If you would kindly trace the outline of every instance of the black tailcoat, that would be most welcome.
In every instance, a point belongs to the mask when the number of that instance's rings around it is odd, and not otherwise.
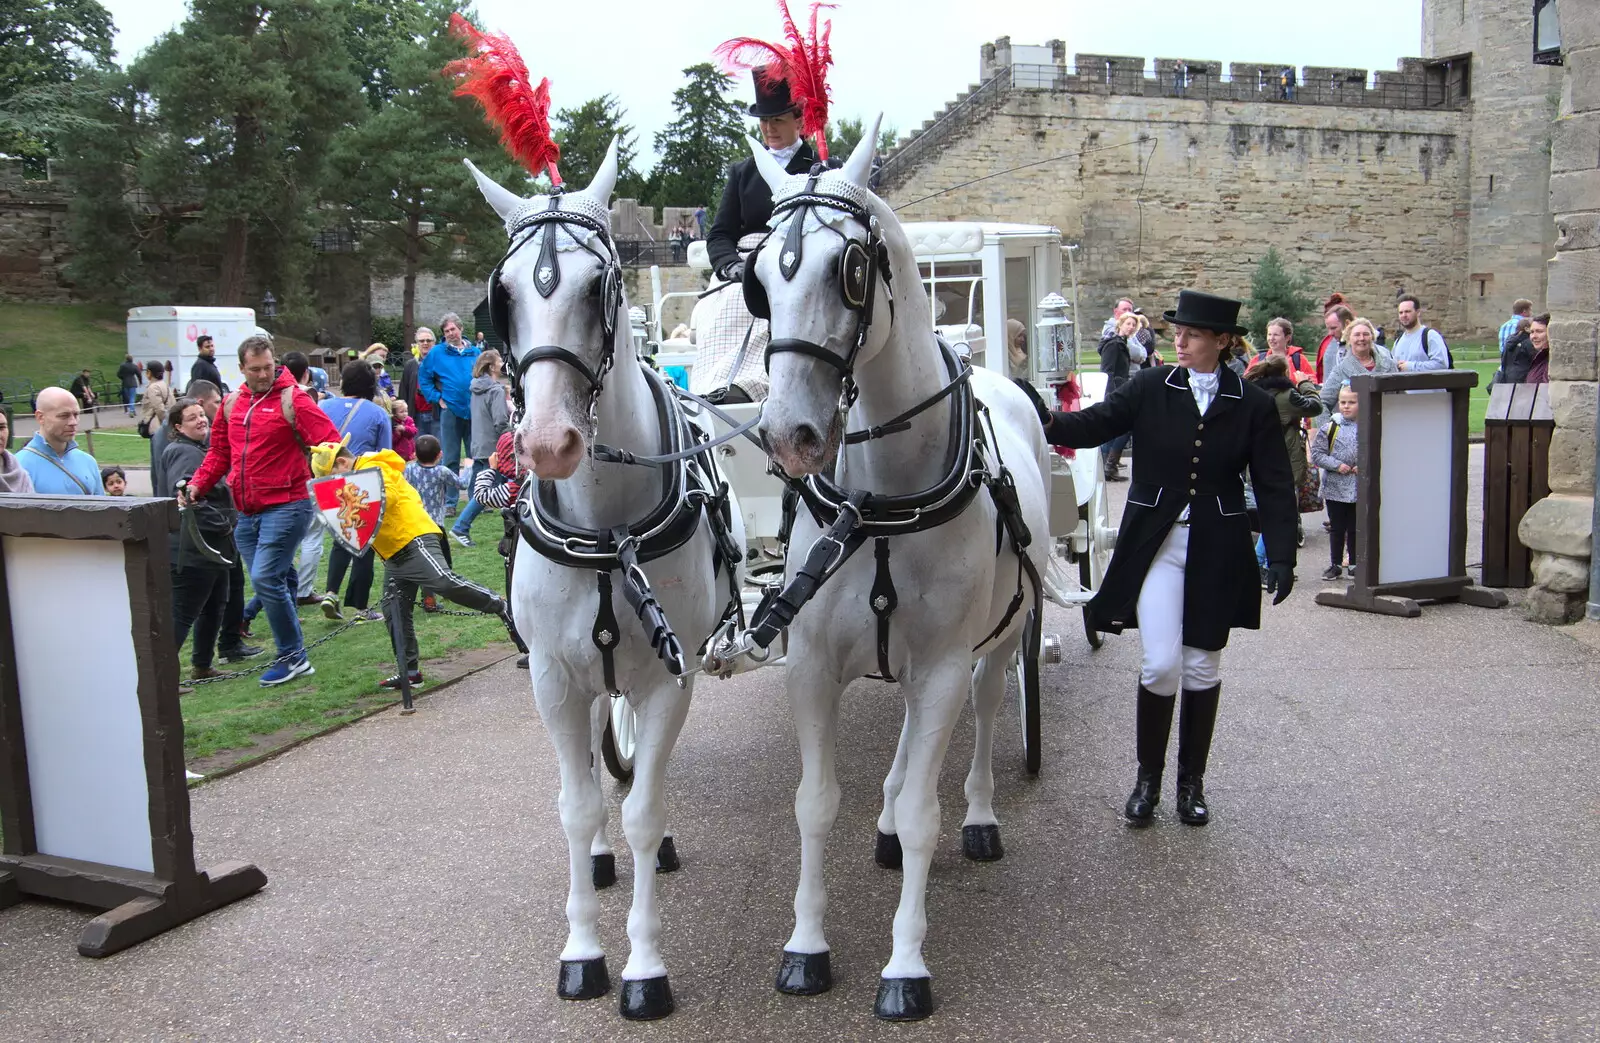
[[[751,157],[732,164],[719,209],[707,238],[707,248],[712,269],[719,270],[728,263],[739,260],[737,242],[745,235],[765,230],[772,211],[771,191]],[[817,154],[807,141],[791,158],[786,169],[790,175],[807,173],[817,160]]]
[[[1188,384],[1188,370],[1170,366],[1141,370],[1103,402],[1080,412],[1054,412],[1046,437],[1054,445],[1089,449],[1132,431],[1136,450],[1127,504],[1107,576],[1089,607],[1099,629],[1115,633],[1137,625],[1135,610],[1144,579],[1160,547],[1186,505],[1190,508],[1191,528],[1185,577],[1183,643],[1207,651],[1225,647],[1231,627],[1259,629],[1261,592],[1251,526],[1246,510],[1241,474],[1248,466],[1270,562],[1295,562],[1299,506],[1274,398],[1222,366],[1218,390],[1203,419]]]

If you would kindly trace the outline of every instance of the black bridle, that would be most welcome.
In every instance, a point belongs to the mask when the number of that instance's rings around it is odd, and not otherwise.
[[[551,195],[547,209],[528,214],[511,231],[511,245],[490,276],[488,291],[491,324],[503,344],[512,352],[513,396],[518,419],[525,410],[523,383],[528,369],[536,362],[547,360],[559,361],[577,371],[589,385],[588,412],[592,420],[605,378],[615,363],[615,335],[621,303],[621,271],[609,226],[582,212],[559,209],[561,194]],[[541,297],[549,298],[562,280],[557,251],[558,228],[569,225],[595,233],[606,247],[604,254],[574,235],[579,245],[601,263],[602,283],[599,307],[604,342],[598,366],[592,367],[575,352],[561,345],[540,345],[517,355],[513,346],[509,307],[501,282],[503,267],[522,247],[538,237],[538,230],[546,225],[532,283]]]
[[[794,338],[770,339],[763,360],[769,372],[772,355],[789,352],[813,358],[838,371],[841,380],[840,411],[847,411],[859,394],[854,378],[855,364],[871,326],[880,274],[886,284],[890,278],[887,249],[876,219],[863,205],[844,197],[816,189],[820,172],[814,169],[803,191],[774,205],[773,216],[794,213],[781,247],[779,270],[786,282],[793,279],[801,264],[807,214],[816,206],[840,211],[866,228],[866,239],[851,237],[822,221],[823,226],[838,235],[846,244],[839,264],[840,296],[847,309],[857,313],[856,330],[843,357],[818,343]],[[755,275],[755,257],[771,238],[770,232],[747,261],[744,288],[746,303],[753,316],[770,320],[771,312],[766,292]],[[889,304],[893,323],[893,299]]]

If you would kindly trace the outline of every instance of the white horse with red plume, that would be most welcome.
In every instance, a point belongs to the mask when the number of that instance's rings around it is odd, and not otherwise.
[[[665,829],[664,770],[688,710],[693,680],[674,626],[697,643],[714,629],[740,583],[744,537],[707,459],[693,453],[701,433],[687,424],[664,380],[639,361],[631,340],[618,256],[609,229],[609,201],[618,173],[616,141],[588,187],[563,192],[557,166],[559,147],[550,137],[548,80],[535,86],[513,44],[502,35],[479,32],[457,14],[451,24],[473,53],[446,70],[460,80],[457,92],[480,100],[509,151],[536,174],[548,172],[554,191],[524,199],[468,165],[486,199],[505,223],[510,245],[487,286],[492,319],[513,360],[517,457],[535,476],[516,505],[522,541],[512,580],[512,604],[528,644],[535,701],[558,755],[561,783],[558,806],[569,849],[568,937],[560,958],[558,995],[575,1000],[597,998],[611,988],[599,935],[596,887],[614,879],[599,772],[601,735],[613,698],[626,698],[638,714],[633,786],[622,807],[623,830],[635,861],[629,959],[622,973],[621,1012],[630,1019],[662,1018],[674,1008],[660,941],[655,870],[677,866]]]
[[[744,290],[751,313],[771,320],[767,360],[771,383],[760,427],[766,446],[802,500],[789,545],[786,587],[753,620],[745,641],[763,647],[788,625],[787,676],[803,767],[794,807],[802,845],[794,930],[784,947],[776,986],[785,993],[814,994],[831,988],[830,948],[824,932],[824,848],[841,800],[834,762],[840,698],[849,681],[869,674],[900,683],[907,712],[879,820],[878,862],[904,871],[891,957],[882,971],[874,1013],[888,1020],[917,1020],[932,1012],[930,973],[923,956],[926,883],[940,825],[937,779],[952,731],[970,692],[978,723],[962,840],[967,857],[985,861],[1002,855],[990,753],[1008,666],[1040,611],[1041,575],[1048,567],[1048,448],[1028,398],[1000,376],[966,366],[932,335],[929,305],[909,243],[892,211],[867,188],[877,131],[876,121],[843,166],[791,177],[773,157],[752,141],[754,161],[774,194],[768,241],[747,261]],[[729,62],[786,77],[808,133],[826,139],[828,40],[813,8],[809,35],[804,38],[783,8],[788,46],[732,40],[718,51]]]

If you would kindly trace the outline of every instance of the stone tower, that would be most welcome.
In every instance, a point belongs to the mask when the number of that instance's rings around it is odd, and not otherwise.
[[[1556,231],[1550,208],[1550,139],[1561,90],[1561,69],[1532,63],[1531,4],[1526,0],[1423,0],[1423,54],[1436,60],[1471,53],[1468,262],[1462,296],[1466,303],[1466,326],[1476,330],[1493,330],[1509,316],[1512,302],[1522,296],[1534,301],[1536,313],[1545,307],[1546,264],[1554,253]]]

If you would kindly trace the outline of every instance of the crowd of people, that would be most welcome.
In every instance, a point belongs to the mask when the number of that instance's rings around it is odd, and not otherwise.
[[[435,610],[439,595],[510,619],[505,600],[451,573],[445,531],[463,546],[475,546],[470,527],[483,507],[469,494],[474,485],[492,491],[490,510],[506,506],[504,487],[519,480],[509,442],[509,395],[500,354],[464,340],[461,318],[452,313],[441,318],[442,342],[420,327],[398,384],[386,373],[389,351],[382,343],[348,351],[336,385],[300,351],[279,355],[263,330],[237,347],[243,386],[230,392],[215,363],[215,346],[207,336],[181,395],[170,363],[122,364],[123,401],[149,441],[152,494],[177,498],[185,510],[183,524],[171,539],[174,630],[179,647],[192,635],[192,678],[218,677],[217,659],[241,663],[266,651],[244,643],[258,614],[265,616],[277,655],[258,680],[270,687],[313,672],[297,611],[312,604],[333,620],[396,622],[409,639],[411,673],[417,675],[411,616],[395,599],[414,596],[420,583],[424,610]],[[81,386],[44,388],[36,397],[37,435],[12,454],[9,417],[0,416],[0,492],[123,496],[128,477],[120,467],[102,467],[76,443],[81,412],[97,403],[86,372]],[[308,480],[351,467],[379,469],[388,502],[373,553],[353,554],[336,540],[329,556],[325,584],[317,584],[326,534],[306,487]],[[376,557],[387,561],[382,611],[371,603]],[[247,572],[254,597],[245,601]]]
[[[1355,573],[1355,509],[1359,444],[1358,399],[1350,384],[1356,375],[1452,369],[1453,361],[1445,336],[1422,321],[1422,304],[1415,295],[1401,294],[1394,305],[1398,333],[1390,345],[1382,325],[1357,315],[1343,295],[1335,292],[1323,302],[1320,340],[1314,352],[1294,344],[1295,325],[1286,318],[1273,318],[1267,325],[1265,347],[1258,350],[1242,334],[1223,331],[1224,365],[1273,396],[1288,452],[1302,513],[1328,512],[1324,527],[1330,534],[1330,562],[1322,577],[1328,581]],[[1101,372],[1107,376],[1107,395],[1128,382],[1138,371],[1163,364],[1150,322],[1131,299],[1123,298],[1102,327],[1099,349]],[[1549,315],[1533,316],[1533,302],[1520,298],[1499,333],[1500,363],[1494,382],[1535,383],[1548,381]],[[1101,446],[1106,481],[1126,481],[1122,462],[1132,435],[1124,432]],[[1264,543],[1258,540],[1258,562],[1265,583],[1268,570]],[[1305,544],[1302,525],[1298,542]]]

